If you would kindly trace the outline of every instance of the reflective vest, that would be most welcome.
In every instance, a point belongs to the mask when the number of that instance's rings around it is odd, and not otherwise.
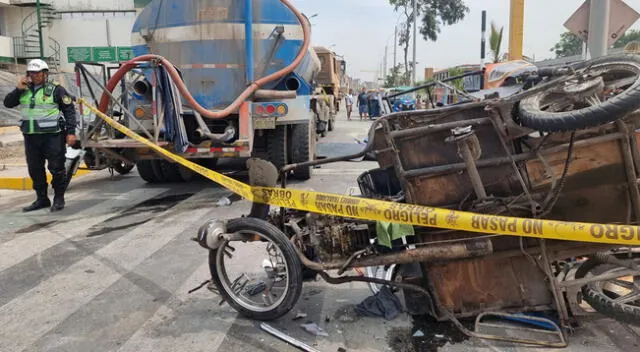
[[[27,89],[20,97],[21,127],[23,133],[28,134],[57,133],[61,131],[60,125],[61,113],[57,103],[55,103],[53,94],[57,86],[55,83],[46,83],[44,86],[39,88],[34,94],[31,89]]]

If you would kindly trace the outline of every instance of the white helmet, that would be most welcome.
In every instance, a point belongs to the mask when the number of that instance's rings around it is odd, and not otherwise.
[[[45,70],[49,71],[49,68],[46,62],[40,59],[34,59],[29,62],[27,66],[27,72],[39,72]]]

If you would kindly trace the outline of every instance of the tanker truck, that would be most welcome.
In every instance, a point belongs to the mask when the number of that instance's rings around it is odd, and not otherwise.
[[[315,156],[316,122],[310,106],[310,98],[314,90],[314,80],[320,68],[320,61],[309,43],[310,26],[308,20],[285,0],[153,0],[138,15],[132,29],[132,48],[135,59],[124,63],[108,83],[99,105],[101,111],[120,117],[122,124],[173,152],[207,167],[214,167],[219,158],[236,158],[257,157],[268,160],[280,168],[285,165],[311,160]],[[190,181],[192,174],[189,169],[163,159],[140,143],[115,134],[107,138],[87,135],[87,145],[93,148],[119,150],[126,148],[128,160],[136,165],[140,176],[149,183]],[[310,179],[311,167],[294,170],[292,177],[300,179]],[[109,91],[124,90],[119,105]],[[85,72],[80,63],[75,69]]]

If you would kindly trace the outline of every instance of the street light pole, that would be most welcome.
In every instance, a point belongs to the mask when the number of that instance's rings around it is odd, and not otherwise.
[[[383,77],[386,81],[387,74],[388,60],[388,45],[385,45],[384,59],[383,62],[384,67],[383,72]]]
[[[413,0],[413,18],[414,22],[413,33],[413,59],[412,86],[416,85],[416,61],[417,39],[417,8],[418,8],[417,4],[418,0]]]
[[[590,6],[588,45],[589,51],[591,55],[591,59],[607,55],[608,34],[610,10],[610,0],[599,0],[597,1],[591,1]]]

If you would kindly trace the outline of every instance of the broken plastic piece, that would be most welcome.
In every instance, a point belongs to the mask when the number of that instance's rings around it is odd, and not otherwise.
[[[307,316],[307,313],[301,312],[297,312],[297,313],[294,318],[291,319],[294,320],[298,320],[304,318],[308,317]]]

